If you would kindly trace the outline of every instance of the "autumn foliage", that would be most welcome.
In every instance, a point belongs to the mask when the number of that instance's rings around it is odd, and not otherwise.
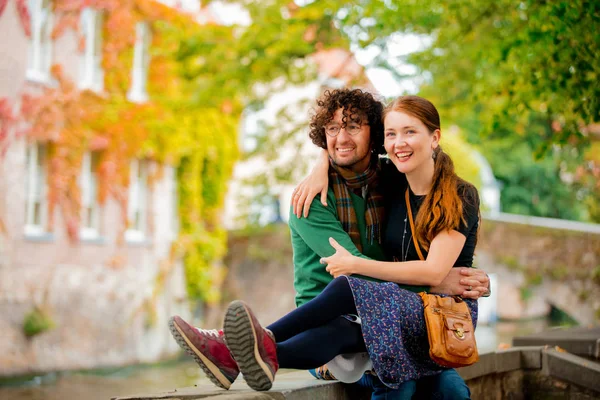
[[[222,206],[226,184],[237,156],[237,130],[239,115],[231,109],[226,113],[214,108],[204,108],[191,101],[189,83],[177,74],[177,62],[173,55],[179,41],[179,36],[203,29],[189,16],[152,0],[56,0],[52,2],[56,21],[51,35],[55,40],[69,30],[79,31],[80,13],[87,6],[103,11],[103,47],[104,93],[81,89],[63,73],[60,64],[53,65],[51,72],[56,85],[44,87],[41,93],[28,90],[22,95],[21,108],[17,116],[12,114],[12,107],[6,99],[0,99],[0,152],[5,151],[9,129],[17,119],[28,128],[18,132],[32,141],[46,142],[48,149],[48,189],[49,217],[58,208],[66,222],[68,234],[72,241],[78,241],[81,197],[78,180],[84,153],[97,150],[100,155],[97,169],[99,190],[98,194],[101,205],[111,196],[120,204],[122,217],[121,238],[127,226],[127,200],[131,159],[146,159],[178,167],[180,235],[171,252],[172,260],[183,256],[188,276],[189,292],[194,298],[215,299],[212,267],[225,253],[225,235],[218,223],[219,211]],[[130,87],[136,24],[142,21],[149,23],[151,34],[148,92],[150,100],[144,103],[133,103],[126,98]],[[26,1],[16,1],[25,34],[30,35],[30,24]],[[80,34],[80,51],[84,50],[84,41]],[[0,12],[7,2],[0,0]]]

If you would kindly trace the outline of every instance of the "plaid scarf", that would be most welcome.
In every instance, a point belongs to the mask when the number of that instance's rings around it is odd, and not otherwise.
[[[350,189],[356,189],[361,188],[363,198],[367,203],[365,216],[366,222],[366,237],[372,245],[374,240],[381,244],[381,228],[384,216],[384,208],[383,197],[377,189],[378,181],[378,174],[379,170],[377,160],[375,160],[362,174],[357,174],[345,168],[339,167],[330,160],[329,179],[336,198],[336,207],[340,221],[344,230],[348,233],[351,239],[360,252],[362,249],[356,214],[350,195]]]

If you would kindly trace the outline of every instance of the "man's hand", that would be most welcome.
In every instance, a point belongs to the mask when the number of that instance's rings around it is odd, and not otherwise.
[[[429,292],[434,293],[452,295],[458,295],[464,298],[478,299],[489,292],[489,279],[486,273],[480,269],[463,267],[456,268],[452,268],[440,285],[431,288]]]

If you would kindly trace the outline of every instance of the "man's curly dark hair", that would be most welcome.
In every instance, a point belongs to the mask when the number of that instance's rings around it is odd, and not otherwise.
[[[384,141],[382,117],[383,108],[383,104],[379,101],[370,93],[357,89],[345,89],[326,90],[321,97],[317,101],[317,107],[310,121],[310,131],[309,136],[314,144],[322,148],[327,149],[327,143],[325,130],[325,126],[330,123],[333,118],[335,113],[339,108],[343,108],[343,128],[350,121],[360,123],[368,122],[370,129],[370,136],[372,148],[376,150],[376,154],[385,154],[385,150],[383,146]],[[365,116],[368,121],[363,121]]]

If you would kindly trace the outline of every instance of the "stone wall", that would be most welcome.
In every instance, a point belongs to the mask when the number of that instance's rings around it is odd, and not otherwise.
[[[166,329],[168,319],[171,314],[189,315],[185,294],[182,268],[178,267],[170,274],[160,295],[152,302],[152,293],[155,283],[151,276],[139,273],[139,265],[131,265],[114,270],[100,264],[80,265],[58,264],[47,270],[30,269],[16,274],[5,266],[0,269],[0,360],[0,376],[11,376],[42,373],[60,370],[88,369],[156,361],[177,353],[178,348]],[[40,303],[54,325],[51,329],[29,338],[24,334],[23,323],[26,316]]]
[[[166,328],[168,319],[172,314],[190,315],[182,263],[171,259],[172,230],[168,229],[172,220],[169,204],[170,188],[173,183],[168,172],[155,182],[150,193],[147,210],[149,225],[146,240],[136,243],[119,240],[118,233],[123,225],[120,206],[110,198],[101,210],[101,237],[92,241],[69,242],[60,210],[54,214],[55,223],[51,231],[39,237],[26,236],[23,232],[24,218],[24,188],[22,176],[24,172],[25,144],[23,140],[14,143],[3,162],[4,171],[11,170],[11,175],[0,175],[0,195],[10,213],[4,213],[5,230],[0,235],[0,376],[12,376],[62,370],[85,369],[156,361],[178,353],[178,347]],[[29,338],[23,324],[33,310],[41,310],[54,327]]]
[[[600,320],[600,225],[580,223],[569,221],[504,214],[494,216],[484,215],[480,238],[476,253],[476,264],[488,272],[497,273],[499,282],[497,292],[499,299],[497,313],[501,319],[516,319],[542,316],[548,313],[551,305],[561,309],[581,324],[592,324]]]
[[[203,321],[206,327],[222,326],[221,320],[224,309],[229,302],[235,299],[241,299],[247,302],[254,310],[261,321],[268,324],[274,321],[295,308],[294,297],[292,251],[288,227],[284,224],[278,224],[253,233],[241,232],[232,232],[229,237],[228,246],[228,253],[224,261],[228,268],[228,273],[223,286],[221,303],[209,309]]]

